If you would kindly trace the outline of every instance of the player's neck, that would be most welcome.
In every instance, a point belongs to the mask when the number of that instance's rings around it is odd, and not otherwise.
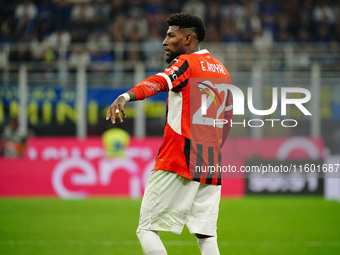
[[[187,49],[185,53],[185,54],[189,54],[199,51],[200,49],[199,45],[190,45]]]

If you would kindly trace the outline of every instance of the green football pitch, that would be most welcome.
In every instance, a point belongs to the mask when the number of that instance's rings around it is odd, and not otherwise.
[[[102,199],[71,200],[43,199],[0,199],[0,254],[5,255],[17,254],[44,255],[86,255],[125,254],[129,255],[142,254],[135,232],[138,223],[140,200],[120,199]],[[218,225],[218,238],[221,254],[247,255],[246,254],[272,255],[303,254],[314,255],[340,254],[340,203],[333,201],[325,201],[320,197],[250,197],[242,199],[225,199],[221,201]],[[197,246],[195,237],[185,228],[181,236],[170,233],[161,233],[161,237],[167,249],[169,255],[176,254],[190,255],[200,253]]]

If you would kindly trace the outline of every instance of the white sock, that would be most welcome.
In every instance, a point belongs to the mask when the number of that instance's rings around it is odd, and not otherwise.
[[[202,255],[220,255],[217,243],[217,237],[210,237],[208,238],[197,238],[197,242]]]
[[[144,255],[167,255],[166,249],[165,248],[158,234],[158,232],[154,231],[139,229],[137,231],[137,236],[141,244]]]

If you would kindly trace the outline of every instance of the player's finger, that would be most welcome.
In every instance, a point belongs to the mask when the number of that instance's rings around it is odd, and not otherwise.
[[[124,108],[122,107],[123,108],[119,110],[122,112],[124,119],[126,116],[126,114]]]
[[[110,109],[111,108],[110,114],[111,112],[111,120],[112,124],[115,124],[115,120],[116,110],[117,110],[115,106],[111,105]]]
[[[112,124],[115,124],[115,114],[112,114],[111,112],[111,120]]]
[[[111,106],[110,106],[107,112],[106,119],[106,120],[110,120],[109,119],[111,115]]]
[[[115,111],[116,115],[117,113],[118,119],[121,121],[119,122],[123,122],[122,115],[121,117],[120,110],[117,108]]]

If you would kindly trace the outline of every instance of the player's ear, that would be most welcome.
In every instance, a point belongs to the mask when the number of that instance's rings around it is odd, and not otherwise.
[[[192,34],[188,34],[184,37],[185,39],[185,44],[186,46],[190,45],[193,39],[193,38]]]

